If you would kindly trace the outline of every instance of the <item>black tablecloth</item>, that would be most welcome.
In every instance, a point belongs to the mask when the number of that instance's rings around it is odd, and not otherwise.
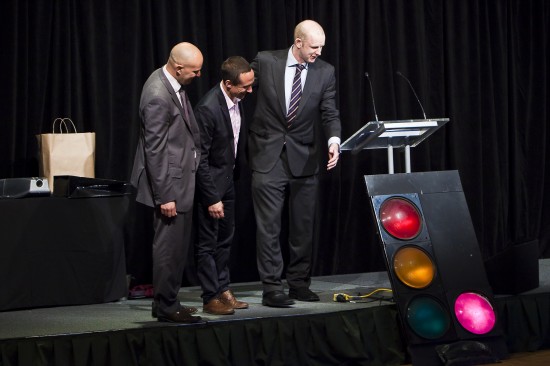
[[[129,196],[73,199],[55,197],[37,197],[18,199],[0,199],[0,293],[0,311],[14,309],[52,306],[90,304],[114,301],[127,295],[127,290],[124,242],[124,226],[129,203]]]

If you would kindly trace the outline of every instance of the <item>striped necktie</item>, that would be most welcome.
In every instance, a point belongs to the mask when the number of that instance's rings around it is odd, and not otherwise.
[[[296,64],[296,70],[291,90],[291,96],[287,116],[287,129],[291,126],[293,122],[296,117],[298,108],[302,93],[301,80],[301,73],[305,68],[305,66],[300,64]]]

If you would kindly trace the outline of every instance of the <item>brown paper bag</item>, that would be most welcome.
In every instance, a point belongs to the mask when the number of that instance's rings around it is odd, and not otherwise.
[[[93,178],[95,177],[95,133],[91,132],[85,133],[78,133],[74,124],[70,118],[56,118],[53,123],[52,128],[52,133],[37,134],[39,153],[39,173],[41,177],[47,177],[50,189],[53,193],[54,185],[54,176],[59,175],[68,175]],[[72,129],[73,132],[68,132]]]

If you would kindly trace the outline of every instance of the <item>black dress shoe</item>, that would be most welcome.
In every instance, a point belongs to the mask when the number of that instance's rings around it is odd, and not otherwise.
[[[166,315],[160,315],[159,313],[157,320],[160,322],[183,323],[193,324],[200,323],[205,323],[200,316],[193,316],[181,310],[174,313]]]
[[[186,312],[191,315],[196,313],[198,310],[198,309],[194,307],[186,306],[180,304],[181,306],[180,311]],[[152,302],[152,305],[151,314],[153,318],[157,318],[158,317],[157,312],[158,314],[157,308],[158,306],[156,302]]]
[[[300,301],[313,302],[318,301],[320,300],[319,296],[306,287],[302,287],[298,288],[291,288],[289,291],[289,297]]]
[[[263,294],[262,305],[272,307],[287,307],[293,305],[294,301],[287,296],[284,292],[279,290],[268,292]]]

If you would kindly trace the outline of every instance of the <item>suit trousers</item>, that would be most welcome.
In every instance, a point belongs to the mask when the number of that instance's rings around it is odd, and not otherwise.
[[[153,274],[154,300],[157,304],[157,310],[159,315],[168,315],[180,310],[180,304],[177,297],[181,286],[185,265],[187,261],[191,236],[192,224],[192,211],[183,213],[178,212],[177,216],[169,218],[160,213],[160,208],[156,206],[154,217],[154,227],[155,231],[153,243]]]
[[[197,273],[201,286],[203,303],[205,304],[223,292],[229,289],[230,279],[229,261],[231,245],[233,240],[235,225],[235,193],[234,188],[232,185],[225,194],[222,200],[224,207],[224,219],[216,219],[211,217],[208,212],[208,207],[204,205],[198,200],[197,206],[198,210],[198,238],[195,248],[195,252],[197,268]]]
[[[286,271],[286,279],[290,288],[309,287],[311,280],[311,271],[314,217],[317,197],[318,179],[317,175],[302,177],[294,177],[289,170],[287,156],[284,148],[280,157],[272,170],[267,173],[252,172],[252,195],[257,228],[257,265],[264,293],[276,290],[284,290],[281,279],[284,266],[280,243],[280,239],[282,216],[286,198],[288,195],[288,232],[289,260]]]

